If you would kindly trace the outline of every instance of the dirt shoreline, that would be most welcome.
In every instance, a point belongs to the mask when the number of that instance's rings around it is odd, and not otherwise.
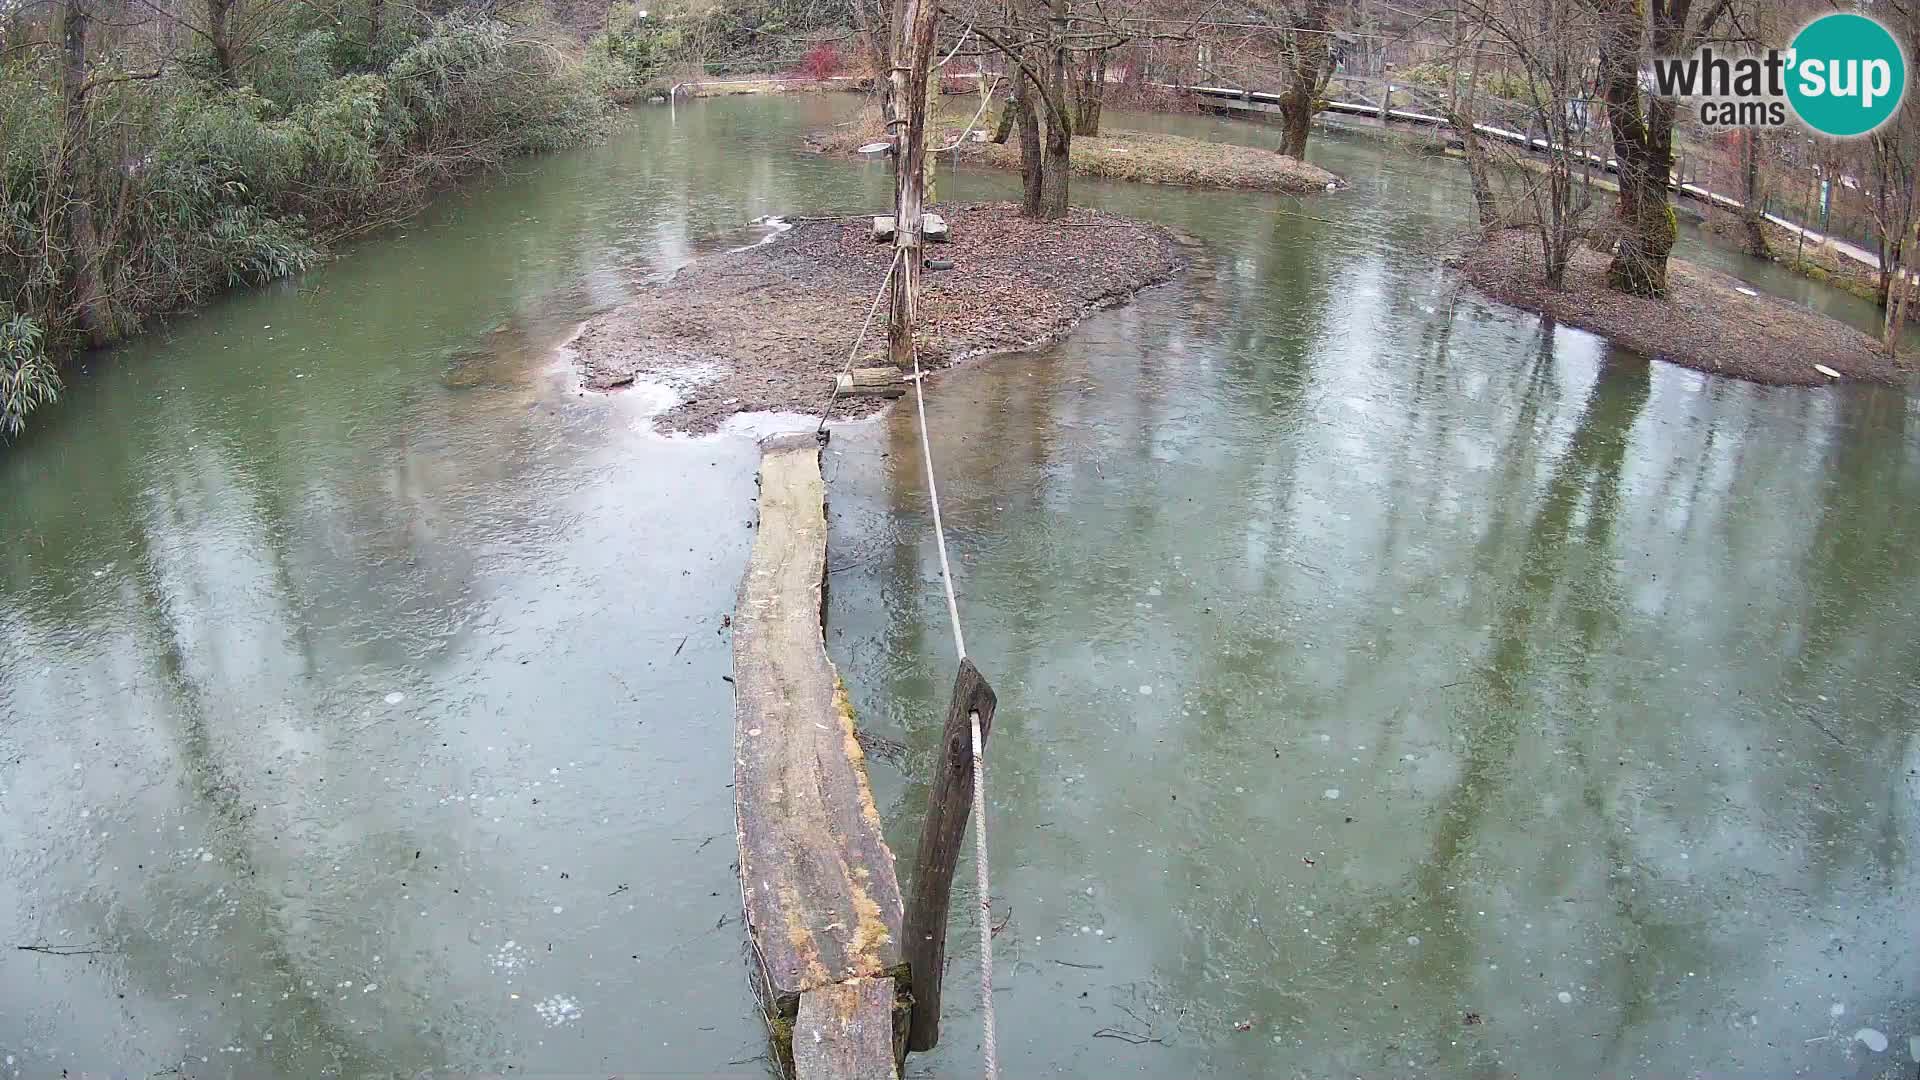
[[[1649,300],[1614,292],[1605,285],[1608,257],[1582,244],[1575,253],[1560,291],[1545,287],[1537,233],[1524,229],[1506,229],[1457,250],[1448,261],[1465,281],[1496,300],[1543,314],[1649,356],[1708,373],[1777,386],[1818,386],[1838,381],[1816,370],[1818,364],[1839,372],[1843,380],[1903,384],[1913,371],[1881,353],[1878,340],[1852,327],[1787,300],[1762,294],[1747,295],[1735,277],[1676,258],[1669,262],[1669,298]]]
[[[817,413],[826,403],[889,267],[893,249],[870,238],[871,217],[798,220],[770,242],[700,259],[662,283],[643,285],[636,300],[588,321],[569,346],[588,388],[609,391],[637,381],[664,386],[679,400],[654,418],[655,429],[700,434],[714,431],[732,414],[770,411]],[[935,207],[951,224],[952,242],[929,246],[929,257],[953,262],[953,270],[925,272],[922,277],[920,355],[922,368],[937,371],[974,357],[1041,347],[1061,338],[1088,314],[1127,302],[1140,290],[1169,280],[1185,263],[1189,242],[1166,228],[1104,213],[1076,209],[1065,224],[1028,221],[1010,203]],[[885,312],[878,314],[854,366],[885,364]],[[888,404],[884,398],[841,398],[834,417],[872,415]]]

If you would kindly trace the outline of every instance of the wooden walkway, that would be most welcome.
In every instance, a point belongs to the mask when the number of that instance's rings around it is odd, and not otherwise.
[[[1365,124],[1399,124],[1452,132],[1449,120],[1437,113],[1398,108],[1381,109],[1381,99],[1387,94],[1364,89],[1362,79],[1341,77],[1340,81],[1354,100],[1325,100],[1321,111]],[[1207,108],[1222,112],[1280,113],[1279,95],[1230,87],[1159,83],[1161,89],[1192,94]],[[1846,241],[1823,234],[1778,215],[1765,212],[1764,219],[1792,234],[1803,235],[1810,243],[1827,246],[1841,256],[1878,271],[1880,256]],[[1675,176],[1669,186],[1675,193],[1708,206],[1738,213],[1745,209],[1740,201]],[[1477,123],[1473,127],[1481,135],[1541,154],[1553,149],[1547,140],[1493,124]],[[1585,156],[1595,168],[1617,174],[1618,161],[1590,151]],[[1427,92],[1394,83],[1390,93],[1420,99]],[[1595,121],[1601,123],[1599,108],[1594,109]]]
[[[904,1053],[907,1015],[905,968],[901,954],[902,899],[894,864],[871,792],[849,700],[824,647],[822,627],[827,535],[818,440],[811,433],[771,438],[762,444],[759,526],[734,616],[736,807],[740,876],[755,982],[767,1017],[774,1059],[784,1073],[805,1079],[895,1080]]]

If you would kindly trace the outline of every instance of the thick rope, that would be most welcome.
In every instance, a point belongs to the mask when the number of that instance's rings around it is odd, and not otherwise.
[[[843,368],[842,375],[850,375],[867,332],[873,321],[881,301],[887,294],[888,289],[901,260],[901,251],[897,250],[879,289]],[[840,379],[836,378],[830,399],[822,413],[816,432],[816,436],[824,430],[826,422],[840,395]]]
[[[937,547],[952,631],[958,658],[964,660],[967,656],[944,533],[943,523],[932,461],[922,386],[924,377],[918,361],[917,346],[911,350],[916,402]]]
[[[985,799],[986,775],[980,717],[976,711],[969,713],[974,774],[972,811],[975,827],[976,875],[980,952],[984,1071],[985,1080],[998,1080],[996,1026],[992,982],[992,927]],[[967,658],[945,537],[924,404],[923,378],[916,347],[912,351],[914,389],[935,534],[946,599],[956,651],[960,660]]]
[[[991,911],[986,833],[985,787],[986,777],[979,712],[971,712],[970,717],[974,773],[973,812],[975,819],[976,875],[979,898],[979,927],[983,1024],[984,1077],[988,1080],[998,1080],[996,1026],[993,997],[993,964]]]

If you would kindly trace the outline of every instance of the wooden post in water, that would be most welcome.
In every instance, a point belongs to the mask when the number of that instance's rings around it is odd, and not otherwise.
[[[912,1051],[926,1051],[937,1045],[951,887],[972,804],[975,778],[971,734],[971,716],[978,714],[983,748],[997,703],[994,691],[970,660],[962,658],[945,720],[939,757],[935,760],[903,924],[903,956],[909,967],[913,1000],[907,1046]]]
[[[911,367],[917,296],[921,267],[922,215],[925,186],[925,149],[929,78],[938,0],[896,0],[894,11],[893,66],[889,77],[898,114],[892,135],[896,149],[894,234],[896,257],[900,262],[892,288],[889,330],[889,357],[893,364],[905,371]]]

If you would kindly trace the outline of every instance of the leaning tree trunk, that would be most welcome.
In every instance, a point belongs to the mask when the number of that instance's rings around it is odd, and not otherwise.
[[[106,345],[114,336],[98,228],[94,220],[95,176],[88,155],[89,131],[86,44],[90,17],[84,0],[65,0],[61,13],[63,48],[61,76],[63,144],[60,155],[60,190],[64,191],[69,285],[75,316],[90,346]]]
[[[1485,147],[1480,138],[1477,125],[1477,90],[1481,69],[1481,52],[1476,45],[1470,67],[1465,95],[1460,94],[1458,79],[1449,79],[1449,100],[1448,123],[1460,137],[1478,224],[1484,230],[1491,230],[1498,225],[1500,218],[1496,197],[1493,190]],[[1458,40],[1458,15],[1455,19],[1455,39]]]
[[[1017,71],[1014,77],[1015,89],[1004,104],[990,140],[995,144],[1004,145],[1009,141],[1017,123],[1019,104],[1019,87],[1024,81]]]
[[[1613,289],[1642,297],[1663,297],[1667,287],[1667,262],[1677,237],[1677,226],[1667,198],[1673,163],[1672,145],[1673,101],[1654,96],[1643,111],[1638,71],[1643,54],[1643,15],[1638,0],[1604,0],[1596,6],[1601,15],[1598,81],[1606,108],[1618,168],[1620,233],[1607,276]]]
[[[1469,117],[1465,126],[1456,128],[1461,134],[1463,155],[1468,173],[1479,225],[1484,230],[1491,230],[1500,224],[1500,214],[1490,178],[1490,171],[1485,147],[1472,125],[1473,121]]]

